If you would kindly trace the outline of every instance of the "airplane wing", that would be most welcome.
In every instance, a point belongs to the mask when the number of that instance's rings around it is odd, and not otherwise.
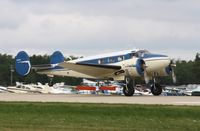
[[[113,65],[105,65],[93,64],[77,63],[63,62],[59,64],[59,66],[78,72],[89,75],[95,77],[100,77],[107,76],[108,74],[112,74],[111,75],[115,73],[117,71],[121,69],[121,66]]]

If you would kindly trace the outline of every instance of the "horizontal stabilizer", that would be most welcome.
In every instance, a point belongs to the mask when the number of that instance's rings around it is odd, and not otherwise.
[[[40,65],[32,65],[32,69],[37,71],[38,70],[52,69],[54,66],[50,64],[44,64]]]

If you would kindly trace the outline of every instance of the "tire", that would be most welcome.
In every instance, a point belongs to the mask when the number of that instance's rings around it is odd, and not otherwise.
[[[124,85],[123,90],[124,95],[127,96],[133,96],[133,95],[135,92],[134,85],[134,81],[131,79],[130,79],[127,84],[128,85]]]
[[[162,86],[160,84],[156,83],[155,82],[155,86],[154,88],[154,83],[151,87],[151,91],[154,96],[159,96],[162,92]]]

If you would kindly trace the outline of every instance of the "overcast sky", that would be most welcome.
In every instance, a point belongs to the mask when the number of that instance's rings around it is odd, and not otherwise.
[[[173,58],[189,60],[190,59],[194,59],[196,53],[200,51],[200,0],[0,0],[0,53],[6,53],[14,55],[20,50],[24,50],[31,54],[51,54],[53,51],[58,50],[62,51],[65,55],[72,55],[85,56],[113,51],[128,50],[126,49],[137,48],[146,49],[154,53],[166,54]]]

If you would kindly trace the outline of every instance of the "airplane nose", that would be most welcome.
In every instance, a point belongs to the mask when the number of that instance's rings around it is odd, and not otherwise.
[[[151,73],[155,73],[155,72],[161,75],[165,75],[166,73],[165,68],[169,66],[171,61],[171,60],[167,55],[157,54],[145,54],[143,57],[144,62],[145,60],[146,66],[147,66],[146,71],[151,74]]]

